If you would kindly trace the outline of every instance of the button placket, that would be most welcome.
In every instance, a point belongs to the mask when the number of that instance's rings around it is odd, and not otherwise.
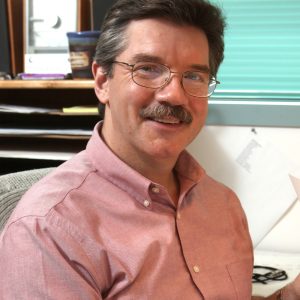
[[[143,205],[147,208],[150,206],[151,202],[149,200],[145,199],[143,203]]]
[[[200,269],[198,265],[194,265],[193,268],[193,270],[195,273],[199,273],[200,271]]]
[[[160,193],[160,188],[156,186],[153,186],[151,189],[152,192],[156,194]]]

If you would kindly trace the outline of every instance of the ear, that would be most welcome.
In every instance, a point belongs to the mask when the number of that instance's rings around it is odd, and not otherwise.
[[[95,92],[97,97],[101,103],[106,104],[109,102],[109,84],[107,75],[104,71],[102,67],[100,66],[95,62],[93,62],[92,66],[92,70],[95,82]]]

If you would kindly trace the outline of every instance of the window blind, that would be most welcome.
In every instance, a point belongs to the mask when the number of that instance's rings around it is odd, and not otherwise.
[[[300,0],[212,0],[211,2],[216,4],[225,12],[227,27],[225,33],[225,59],[218,72],[218,80],[221,82],[212,98],[247,99],[251,98],[265,101],[269,99],[275,100],[300,101]]]

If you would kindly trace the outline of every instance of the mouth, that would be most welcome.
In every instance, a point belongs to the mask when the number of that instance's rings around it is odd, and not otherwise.
[[[166,124],[174,125],[175,124],[180,124],[181,122],[180,120],[176,118],[171,116],[168,116],[163,118],[159,117],[150,119],[150,120],[161,123]]]

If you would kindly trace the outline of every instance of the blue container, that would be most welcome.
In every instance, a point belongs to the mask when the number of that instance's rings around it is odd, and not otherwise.
[[[74,79],[80,79],[93,78],[91,67],[97,43],[101,31],[83,31],[81,32],[68,32],[67,35],[69,43],[69,50],[71,67],[72,71],[72,75]]]

